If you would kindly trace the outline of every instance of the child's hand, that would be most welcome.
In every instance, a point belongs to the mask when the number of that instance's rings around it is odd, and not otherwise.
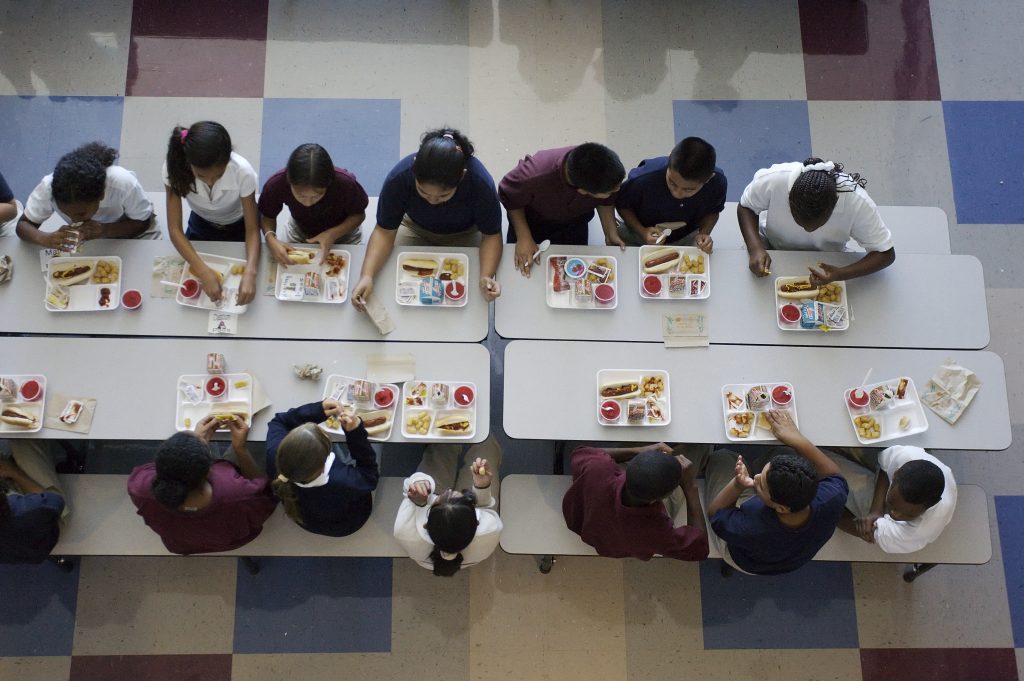
[[[337,401],[330,399],[325,399],[322,403],[322,408],[326,416],[340,415],[341,411],[341,405]]]
[[[756,277],[762,277],[770,275],[771,258],[767,251],[761,248],[756,251],[749,252],[749,269]]]
[[[218,420],[213,416],[208,414],[197,423],[194,430],[194,434],[200,439],[207,443],[209,443],[218,426]]]
[[[638,453],[641,453],[651,451],[660,452],[666,454],[672,454],[672,448],[662,442],[649,445],[639,448]]]
[[[491,471],[487,469],[487,459],[476,458],[471,467],[473,475],[473,483],[475,488],[481,489],[485,489],[490,486],[492,479],[492,475]]]
[[[420,480],[411,484],[407,492],[407,497],[416,505],[421,507],[426,505],[430,492],[430,485],[425,481]]]
[[[339,416],[340,423],[344,431],[350,432],[358,428],[361,422],[361,419],[348,411],[349,410],[342,409]]]
[[[695,245],[703,252],[707,254],[711,254],[713,249],[713,240],[710,235],[698,232],[695,237]]]
[[[751,477],[747,468],[741,456],[738,455],[734,470],[735,472],[735,476],[734,483],[741,489],[754,488],[755,482]]]
[[[810,275],[809,280],[812,287],[818,287],[832,282],[837,280],[838,267],[822,262],[818,262],[818,268],[812,267],[809,268]]]
[[[791,415],[788,411],[782,411],[772,410],[766,413],[766,417],[776,438],[785,444],[789,444],[801,435]]]
[[[351,302],[356,309],[362,312],[366,312],[366,307],[367,301],[373,290],[373,278],[369,276],[362,276],[352,291],[351,296]]]

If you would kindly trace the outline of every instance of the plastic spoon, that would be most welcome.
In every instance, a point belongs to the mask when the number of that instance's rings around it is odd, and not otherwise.
[[[655,245],[659,245],[665,242],[672,232],[674,230],[670,228],[667,228],[662,231],[660,236],[656,239]]]
[[[861,389],[865,388],[870,378],[874,368],[869,368],[862,381],[860,385]]]
[[[168,286],[173,287],[179,289],[183,289],[185,285],[176,282],[166,281],[161,280],[159,283]]]
[[[534,262],[539,262],[542,253],[543,253],[550,247],[551,243],[550,239],[545,239],[538,245],[538,249],[535,253],[533,257]]]

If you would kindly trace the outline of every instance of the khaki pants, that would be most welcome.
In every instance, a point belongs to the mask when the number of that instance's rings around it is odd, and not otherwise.
[[[689,459],[697,471],[698,476],[703,471],[709,457],[713,450],[713,445],[707,444],[680,444],[673,448],[672,456],[682,455]],[[675,527],[685,525],[687,521],[686,500],[681,488],[677,486],[670,495],[662,500]]]
[[[60,495],[66,499],[66,495],[61,485],[56,470],[56,459],[53,449],[57,445],[47,440],[13,439],[8,441],[12,452],[12,459],[23,472],[46,491]],[[65,503],[65,508],[62,514],[62,520],[70,514],[70,509]],[[18,493],[24,493],[23,489],[14,489]]]
[[[486,459],[488,468],[492,475],[490,494],[498,504],[500,488],[500,470],[502,451],[494,435],[490,434],[487,439],[480,443],[472,445],[465,454],[463,465],[459,467],[459,459],[463,445],[439,443],[427,445],[417,471],[430,475],[435,480],[435,492],[440,493],[450,488],[455,490],[472,489],[473,483],[471,466],[476,458]]]
[[[301,228],[295,223],[293,219],[289,219],[287,230],[287,237],[290,242],[295,243],[306,243],[309,238]],[[337,244],[360,244],[362,240],[361,228],[357,226],[355,229],[339,237],[334,243]]]
[[[438,234],[425,229],[413,221],[406,214],[403,218],[397,231],[395,246],[428,246],[451,247],[478,247],[481,239],[480,232],[476,226],[466,231],[448,234]]]
[[[706,503],[710,505],[715,498],[727,485],[732,484],[735,474],[736,453],[725,448],[714,452],[708,457],[705,472],[705,495]],[[726,542],[721,539],[709,528],[708,536],[710,543],[717,548],[722,555],[725,562],[733,568],[745,574],[749,574],[735,563],[730,554]],[[754,489],[745,489],[740,495],[736,503],[737,507],[755,495]],[[763,463],[768,457],[763,457],[757,462],[759,466],[755,469],[751,467],[751,462],[747,462],[749,472],[752,476],[763,467]]]
[[[822,450],[831,460],[839,466],[842,475],[846,480],[849,487],[849,492],[846,507],[855,517],[861,517],[867,515],[870,511],[873,498],[877,472],[866,467],[842,455],[848,453],[846,450]]]

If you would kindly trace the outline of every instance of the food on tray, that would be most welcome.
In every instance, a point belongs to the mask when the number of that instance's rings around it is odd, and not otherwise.
[[[627,404],[627,422],[632,425],[642,424],[643,423],[646,410],[646,404],[645,400],[629,400]]]
[[[7,400],[12,400],[16,397],[18,389],[17,383],[11,378],[3,377],[5,378],[0,378],[0,399]]]
[[[611,284],[605,283],[600,283],[595,285],[593,291],[595,301],[602,304],[609,304],[615,299],[615,289]]]
[[[304,274],[303,287],[304,296],[309,297],[319,297],[321,290],[321,278],[319,273],[315,272],[308,272]]]
[[[643,286],[644,290],[648,295],[655,296],[660,294],[662,290],[662,283],[661,278],[655,275],[646,275],[643,280]]]
[[[849,394],[848,401],[853,408],[862,408],[868,406],[870,399],[868,392],[858,387],[857,389],[851,390]]]
[[[420,279],[419,298],[420,303],[429,305],[441,303],[443,293],[441,280],[430,276]]]
[[[358,379],[352,382],[349,387],[349,395],[352,400],[360,402],[367,402],[371,399],[372,385],[369,381]]]
[[[332,414],[327,416],[324,423],[328,428],[336,430],[341,430],[341,422],[339,416],[335,414]]]
[[[661,397],[664,392],[664,377],[657,375],[653,375],[649,376],[644,376],[641,381],[641,389],[644,395],[647,396]]]
[[[779,284],[778,293],[779,298],[798,299],[813,299],[819,294],[819,289],[812,286],[809,279],[798,280],[790,281]]]
[[[419,291],[418,286],[410,284],[400,284],[398,288],[397,295],[399,302],[406,304],[412,304],[416,299]]]
[[[53,265],[50,269],[50,277],[52,282],[66,286],[69,286],[87,281],[93,274],[96,269],[95,263],[77,261],[67,264]]]
[[[736,438],[748,438],[753,427],[754,415],[749,412],[742,412],[730,416],[730,420],[733,425],[729,429],[729,436]]]
[[[248,421],[249,414],[246,409],[240,407],[236,408],[218,408],[213,410],[208,414],[220,422],[231,422],[235,417],[243,421]]]
[[[767,412],[759,412],[756,417],[755,424],[756,428],[758,428],[772,433],[772,428],[767,416]]]
[[[300,249],[288,246],[286,249],[288,259],[294,264],[304,265],[313,264],[316,258],[317,252],[309,249]]]
[[[367,434],[373,436],[382,434],[388,431],[391,427],[392,413],[387,410],[373,410],[375,411],[360,412],[356,415],[363,420],[363,424],[366,430]]]
[[[249,387],[249,381],[245,380],[238,380],[232,384],[235,389],[243,389]]]
[[[837,283],[833,282],[819,287],[816,299],[820,302],[834,304],[838,304],[842,302],[842,287]]]
[[[431,422],[431,414],[427,411],[422,411],[410,416],[406,420],[406,431],[412,434],[427,435],[429,431]]]
[[[558,256],[550,259],[552,271],[552,287],[554,292],[564,292],[570,290],[570,285],[565,275],[565,267],[567,259],[565,256]]]
[[[475,399],[475,394],[472,388],[466,384],[455,389],[454,396],[454,400],[457,405],[465,407],[471,405]]]
[[[583,278],[575,280],[574,291],[574,295],[577,302],[588,302],[592,300],[593,294],[593,286],[592,282]]]
[[[905,415],[900,418],[898,424],[901,430],[908,430],[911,424],[910,417]]]
[[[106,287],[100,288],[100,293],[98,303],[99,307],[109,307],[110,303],[111,295],[111,289]]]
[[[603,398],[626,399],[639,396],[641,392],[641,385],[635,381],[619,381],[603,384],[599,390],[599,395]]]
[[[611,274],[611,268],[606,266],[599,265],[595,263],[591,263],[587,269],[586,276],[587,280],[593,283],[604,283],[608,281]]]
[[[402,262],[402,271],[407,274],[416,277],[432,277],[438,268],[438,262],[433,259],[407,259]]]
[[[819,303],[819,307],[823,313],[822,318],[825,324],[831,327],[845,327],[848,322],[848,313],[846,308],[842,306],[823,303]]]
[[[51,307],[63,310],[68,307],[70,299],[70,293],[67,287],[60,285],[54,285],[49,287],[46,301]]]
[[[240,275],[244,274],[245,270],[245,265],[243,264],[235,263],[230,266],[229,271],[230,275]]]
[[[198,404],[203,399],[203,390],[201,385],[196,385],[189,383],[184,383],[178,387],[182,392],[187,402],[191,404]]]
[[[226,366],[224,355],[220,353],[208,353],[207,358],[207,373],[212,374],[223,374]]]
[[[387,386],[381,386],[374,394],[374,404],[381,408],[386,408],[391,406],[394,401],[395,395],[393,389]]]
[[[614,266],[610,258],[604,257],[597,257],[592,262],[593,265],[609,269],[608,276],[604,283],[612,283],[615,279],[615,275]]]
[[[687,280],[685,274],[671,274],[669,277],[668,293],[672,295],[682,295],[686,293],[687,287]]]
[[[907,389],[909,384],[909,378],[901,377],[898,382],[896,390],[896,397],[899,399],[904,399],[906,394]]]
[[[0,412],[0,418],[3,422],[13,426],[26,429],[35,428],[39,423],[37,418],[32,414],[24,410],[14,406],[4,406]]]
[[[872,416],[858,416],[854,418],[854,424],[861,439],[876,439],[880,437],[881,429],[878,421]]]
[[[70,400],[65,406],[59,416],[59,420],[69,425],[76,423],[85,404],[77,400]]]
[[[129,289],[122,294],[122,304],[127,309],[136,309],[142,304],[142,295],[140,291],[135,289]]]
[[[744,398],[737,395],[731,391],[727,391],[725,394],[726,399],[730,408],[735,410],[742,408],[745,403]]]
[[[690,297],[696,297],[702,295],[707,285],[706,279],[702,277],[692,276],[688,276],[686,277]]]
[[[339,276],[341,272],[344,268],[346,263],[344,255],[330,252],[327,255],[325,263],[326,266],[325,275],[327,277],[335,278]]]
[[[621,414],[621,406],[619,402],[615,400],[605,400],[600,407],[600,416],[607,421],[617,421]]]
[[[894,398],[894,393],[891,387],[887,386],[877,386],[870,391],[869,396],[871,408],[873,410],[886,409],[892,406],[892,402]]]
[[[466,287],[464,283],[457,281],[449,281],[445,286],[445,296],[449,299],[455,301],[461,300],[465,295],[466,291]]]
[[[101,260],[97,262],[95,270],[92,277],[92,283],[97,284],[105,284],[116,283],[119,277],[119,264],[115,261],[111,261]]]
[[[183,424],[186,429],[191,429],[192,425],[192,421],[190,418],[186,417],[183,420]]]
[[[784,385],[779,385],[774,387],[771,394],[773,403],[781,407],[788,406],[792,400],[792,393],[788,386]]]
[[[564,269],[567,276],[574,279],[582,277],[586,270],[586,263],[579,257],[567,258],[569,259],[565,262]]]
[[[428,393],[428,389],[425,383],[420,382],[408,390],[408,393],[405,400],[406,405],[413,406],[423,406]]]
[[[440,280],[449,281],[459,279],[465,274],[465,267],[459,259],[455,258],[445,258],[441,264],[441,272],[439,275]]]
[[[468,432],[473,427],[469,413],[461,413],[459,414],[452,414],[438,419],[435,423],[435,428],[442,434],[460,434]]]
[[[33,401],[39,398],[42,393],[42,388],[39,382],[33,379],[29,379],[22,383],[20,387],[20,392],[24,400],[29,401]]]
[[[705,254],[699,254],[696,258],[692,258],[688,255],[684,254],[678,270],[683,273],[698,274],[705,274]]]
[[[430,392],[431,401],[435,404],[441,406],[445,406],[448,402],[450,394],[450,389],[448,385],[443,383],[435,383],[431,385]]]
[[[768,388],[764,385],[756,385],[748,390],[746,396],[746,404],[751,411],[755,411],[764,409],[769,405],[770,399]]]
[[[217,376],[214,376],[207,380],[205,387],[207,394],[214,398],[223,396],[227,389],[227,384],[225,380]]]
[[[808,329],[819,327],[823,320],[823,310],[820,303],[803,303],[800,307],[800,324],[802,328]]]
[[[186,298],[194,298],[200,293],[200,286],[199,281],[191,278],[185,280],[182,284],[180,291],[182,296]]]
[[[780,307],[780,317],[784,322],[793,323],[799,322],[800,318],[800,310],[795,304],[788,303]]]
[[[646,416],[649,421],[656,422],[664,421],[664,412],[660,403],[659,400],[650,396],[646,398]]]
[[[669,271],[675,269],[679,264],[682,258],[681,251],[675,248],[668,247],[652,250],[643,261],[643,272],[650,274],[655,274]]]

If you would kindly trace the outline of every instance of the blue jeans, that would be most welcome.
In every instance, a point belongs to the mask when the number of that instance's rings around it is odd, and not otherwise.
[[[186,237],[191,241],[231,241],[244,242],[246,232],[244,218],[234,223],[226,225],[220,225],[210,222],[193,211],[189,217]]]

